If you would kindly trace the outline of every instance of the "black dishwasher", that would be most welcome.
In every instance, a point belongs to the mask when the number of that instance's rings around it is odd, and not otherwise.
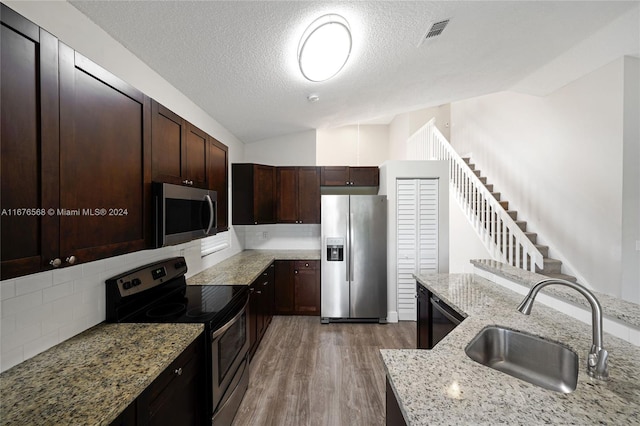
[[[465,319],[433,294],[430,298],[431,318],[430,349],[434,346],[447,335]]]
[[[465,319],[464,317],[453,309],[424,287],[417,282],[417,300],[418,304],[417,308],[417,347],[420,349],[431,349]]]

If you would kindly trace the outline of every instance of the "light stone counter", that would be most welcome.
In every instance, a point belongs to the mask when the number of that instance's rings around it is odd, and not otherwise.
[[[102,323],[0,374],[0,425],[108,425],[152,383],[203,331],[203,324],[106,324]]]
[[[387,374],[406,421],[410,425],[564,424],[588,425],[592,424],[629,425],[640,425],[640,348],[605,333],[603,345],[609,352],[610,381],[604,382],[590,378],[586,373],[586,357],[591,345],[592,327],[536,302],[529,317],[520,313],[515,309],[524,297],[474,274],[436,274],[419,276],[418,281],[456,310],[466,315],[465,320],[432,350],[380,350]],[[499,325],[521,330],[563,343],[575,351],[581,359],[577,389],[568,395],[543,389],[476,363],[468,358],[464,350],[473,337],[487,325]]]
[[[275,260],[320,260],[320,250],[245,250],[187,279],[187,285],[249,285],[262,274],[271,263]]]

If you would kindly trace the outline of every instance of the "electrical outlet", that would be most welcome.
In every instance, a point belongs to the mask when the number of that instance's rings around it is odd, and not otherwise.
[[[267,239],[268,235],[269,234],[265,231],[263,232],[262,233],[262,239],[265,240]]]

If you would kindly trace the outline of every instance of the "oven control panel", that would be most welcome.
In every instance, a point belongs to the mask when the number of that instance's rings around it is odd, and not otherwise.
[[[171,280],[184,275],[187,271],[187,265],[184,257],[176,257],[149,264],[106,280],[107,287],[117,287],[120,297],[125,297],[140,293],[144,291],[149,290]]]

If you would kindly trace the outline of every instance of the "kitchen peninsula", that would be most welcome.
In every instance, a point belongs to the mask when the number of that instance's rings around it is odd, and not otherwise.
[[[418,282],[466,317],[463,322],[431,350],[381,350],[389,384],[388,390],[397,401],[404,420],[408,425],[513,424],[640,424],[640,348],[606,333],[603,346],[609,351],[609,380],[605,382],[590,378],[586,372],[586,357],[591,345],[592,327],[540,303],[536,303],[530,316],[521,315],[516,308],[524,297],[475,274],[435,274],[416,276]],[[580,358],[577,389],[567,395],[546,390],[474,362],[465,354],[465,346],[487,325],[498,325],[527,332],[564,344],[574,350]],[[608,305],[603,303],[603,308],[606,315]]]

